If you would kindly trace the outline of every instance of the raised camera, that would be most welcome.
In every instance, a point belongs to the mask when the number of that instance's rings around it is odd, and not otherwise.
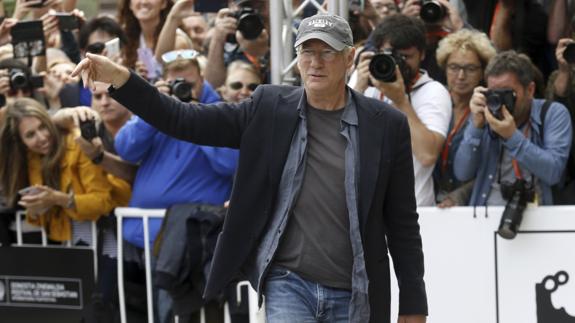
[[[501,108],[504,105],[511,114],[513,114],[514,107],[516,99],[516,95],[514,89],[504,88],[502,89],[491,89],[484,92],[486,100],[486,104],[490,112],[498,119],[503,119],[503,114]]]
[[[10,90],[15,91],[21,89],[33,89],[43,87],[43,76],[29,76],[23,69],[17,68],[13,68],[9,70],[9,78]]]
[[[568,43],[566,47],[564,53],[563,51],[563,56],[566,61],[570,64],[575,64],[575,43]]]
[[[256,10],[250,7],[242,7],[240,10],[233,13],[233,17],[237,19],[237,30],[240,31],[243,37],[248,40],[253,40],[259,37],[262,32],[264,28],[263,18]],[[235,35],[229,35],[227,41],[231,43],[236,43]]]
[[[515,238],[522,220],[524,211],[527,205],[527,203],[533,201],[535,193],[532,185],[528,185],[524,179],[516,180],[516,181],[512,184],[506,183],[501,183],[501,193],[503,198],[507,200],[507,203],[501,218],[500,224],[497,232],[502,237],[506,239],[511,239]]]
[[[411,71],[402,55],[393,50],[386,50],[373,56],[369,65],[370,74],[376,79],[383,82],[394,82],[397,78],[395,74],[395,65],[399,66],[400,71],[405,82],[407,83],[411,82]]]
[[[170,94],[176,96],[180,101],[185,102],[190,102],[192,99],[192,91],[194,84],[188,82],[182,78],[177,78],[170,83]]]
[[[94,119],[90,119],[85,121],[80,122],[80,124],[81,136],[88,141],[92,141],[97,135],[96,124]]]
[[[421,5],[420,16],[423,21],[429,24],[433,24],[439,22],[446,16],[447,12],[446,8],[437,0],[422,0]]]

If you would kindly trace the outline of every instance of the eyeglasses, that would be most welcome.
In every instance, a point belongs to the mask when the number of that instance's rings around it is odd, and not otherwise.
[[[161,56],[161,58],[164,64],[168,64],[180,59],[188,60],[195,59],[199,56],[200,56],[200,53],[194,50],[188,49],[184,49],[186,50],[176,50],[165,53]]]
[[[465,65],[453,64],[448,64],[447,66],[447,70],[449,73],[458,74],[462,71],[467,75],[470,74],[474,74],[480,71],[481,70],[481,66],[472,64]]]
[[[104,51],[105,47],[105,44],[102,42],[95,42],[86,46],[86,52],[94,54],[100,54]]]
[[[387,13],[393,13],[398,12],[398,8],[396,4],[394,3],[374,3],[372,5],[376,11],[379,11],[384,9],[385,8]]]
[[[309,61],[314,57],[315,57],[319,54],[321,59],[324,61],[329,62],[333,61],[336,57],[339,52],[331,49],[325,49],[320,52],[317,52],[313,50],[309,49],[301,49],[299,52],[299,56],[300,56],[302,60]]]
[[[229,84],[229,87],[234,90],[239,90],[245,87],[252,92],[255,91],[259,84],[255,83],[253,83],[245,84],[239,81],[235,82],[233,82]]]

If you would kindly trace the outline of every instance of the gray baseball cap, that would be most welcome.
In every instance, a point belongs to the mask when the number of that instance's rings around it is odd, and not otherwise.
[[[351,29],[348,23],[340,16],[328,14],[319,14],[305,18],[300,23],[294,47],[297,47],[307,40],[314,39],[322,40],[335,50],[339,51],[343,50],[346,46],[353,46],[353,38]]]

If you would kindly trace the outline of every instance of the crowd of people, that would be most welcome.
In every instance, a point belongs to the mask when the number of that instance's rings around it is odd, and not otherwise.
[[[336,290],[350,290],[357,312],[349,311],[353,321],[364,321],[367,290],[362,272],[373,270],[373,261],[355,261],[360,253],[372,258],[373,246],[353,244],[363,232],[362,212],[396,211],[413,220],[410,205],[440,207],[505,205],[515,198],[537,205],[575,204],[575,153],[572,129],[575,116],[575,1],[571,0],[431,0],[369,0],[350,3],[348,25],[330,16],[313,16],[329,9],[325,0],[321,9],[308,4],[293,21],[298,31],[295,44],[285,44],[285,51],[296,55],[295,82],[306,90],[304,95],[294,92],[296,88],[274,90],[262,85],[270,82],[269,0],[233,0],[215,12],[197,12],[193,0],[118,0],[116,16],[86,17],[74,0],[6,0],[0,8],[0,239],[2,247],[15,243],[13,213],[24,210],[28,224],[25,242],[39,243],[39,227],[45,227],[51,244],[91,245],[91,222],[98,222],[99,274],[95,293],[102,304],[98,318],[109,323],[118,315],[115,208],[122,206],[170,209],[177,205],[186,205],[186,226],[203,237],[223,228],[225,245],[246,243],[229,262],[217,261],[213,280],[229,290],[207,299],[213,287],[202,277],[197,284],[209,286],[205,295],[196,285],[180,291],[154,287],[154,312],[158,322],[171,322],[176,315],[181,322],[199,322],[199,309],[204,307],[209,322],[223,322],[222,299],[236,305],[235,282],[248,279],[257,291],[274,296],[278,291],[261,285],[265,274],[281,279],[288,269]],[[144,240],[142,220],[130,219],[123,222],[125,278],[135,285],[141,284],[145,243],[157,246],[151,263],[163,269],[162,246],[168,233],[162,220],[151,220],[149,242]],[[363,143],[361,104],[394,108],[384,114],[397,122],[381,124],[396,129],[385,136],[395,138],[393,151]],[[375,165],[363,157],[366,147],[396,154],[411,165],[397,166],[397,156],[372,156],[380,167],[397,171],[365,180],[361,172]],[[417,286],[415,306],[403,308],[405,314],[425,314],[423,281],[416,269],[410,287]],[[229,207],[229,214],[251,211],[270,221],[252,221],[247,216],[211,221],[210,231],[200,224],[207,211],[216,219]],[[137,288],[127,291],[130,319],[145,321]],[[407,206],[387,207],[380,195],[389,190],[403,191],[406,182],[413,191],[395,199]],[[373,223],[407,234],[416,234],[396,218]],[[248,322],[246,304],[230,307],[233,322]],[[375,206],[364,202],[367,182],[378,182]],[[410,241],[409,252],[394,244],[394,237],[388,245],[410,254],[419,269],[417,241]],[[406,172],[412,174],[398,187],[380,188],[385,183]],[[319,36],[314,28],[328,25],[336,35]],[[336,92],[340,73],[346,87],[342,98]],[[358,178],[349,174],[348,163],[360,165]],[[329,248],[318,242],[318,233],[334,241]],[[409,154],[403,154],[401,138],[404,134],[410,144]],[[369,243],[379,242],[388,232],[369,235]],[[161,287],[165,272],[159,270],[152,280]],[[270,297],[271,317],[282,317]],[[227,266],[235,272],[226,276],[216,270]],[[238,233],[249,221],[252,235]],[[308,218],[315,213],[328,214],[314,222]],[[371,307],[372,320],[382,310]],[[351,241],[338,242],[350,231]],[[281,109],[292,106],[297,116]],[[201,110],[179,111],[188,105]],[[105,62],[116,68],[98,69]],[[257,110],[274,108],[273,115]],[[374,137],[382,131],[367,128]],[[328,124],[332,132],[317,130]],[[331,67],[342,56],[342,66]],[[172,96],[180,105],[163,99]],[[321,79],[332,87],[319,87]],[[280,143],[268,148],[270,139]],[[228,236],[247,240],[233,242]],[[294,9],[303,1],[293,0]]]

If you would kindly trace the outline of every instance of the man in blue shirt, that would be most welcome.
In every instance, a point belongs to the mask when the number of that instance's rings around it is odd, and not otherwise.
[[[161,132],[138,117],[133,117],[119,132],[115,140],[115,147],[122,160],[140,164],[133,185],[132,198],[129,207],[152,208],[167,208],[175,204],[186,203],[202,203],[214,205],[222,205],[228,200],[238,157],[238,151],[233,149],[202,146],[175,139]],[[203,103],[213,103],[221,100],[211,85],[202,79],[196,52],[191,50],[164,53],[164,65],[166,80],[157,82],[156,87],[164,93],[169,93],[174,80],[179,80],[182,87],[185,82],[191,87],[191,99]],[[123,225],[124,240],[139,248],[144,248],[143,224],[141,219],[125,219]],[[161,226],[161,220],[153,218],[150,222],[150,244],[154,242]],[[167,319],[169,306],[159,305],[160,322]],[[164,304],[160,299],[160,304]]]
[[[551,102],[543,113],[545,100],[534,99],[535,86],[533,70],[528,59],[511,50],[496,55],[486,67],[485,75],[488,88],[480,87],[476,88],[470,102],[470,108],[472,113],[471,124],[465,131],[464,138],[456,154],[454,171],[459,180],[465,181],[476,178],[469,205],[506,205],[505,189],[520,180],[524,180],[527,186],[533,189],[535,202],[546,205],[553,204],[550,186],[556,184],[563,174],[570,149],[572,132],[572,127],[567,109],[561,103]],[[490,94],[489,90],[507,90],[508,94]],[[502,99],[506,104],[498,105],[494,97]]]

